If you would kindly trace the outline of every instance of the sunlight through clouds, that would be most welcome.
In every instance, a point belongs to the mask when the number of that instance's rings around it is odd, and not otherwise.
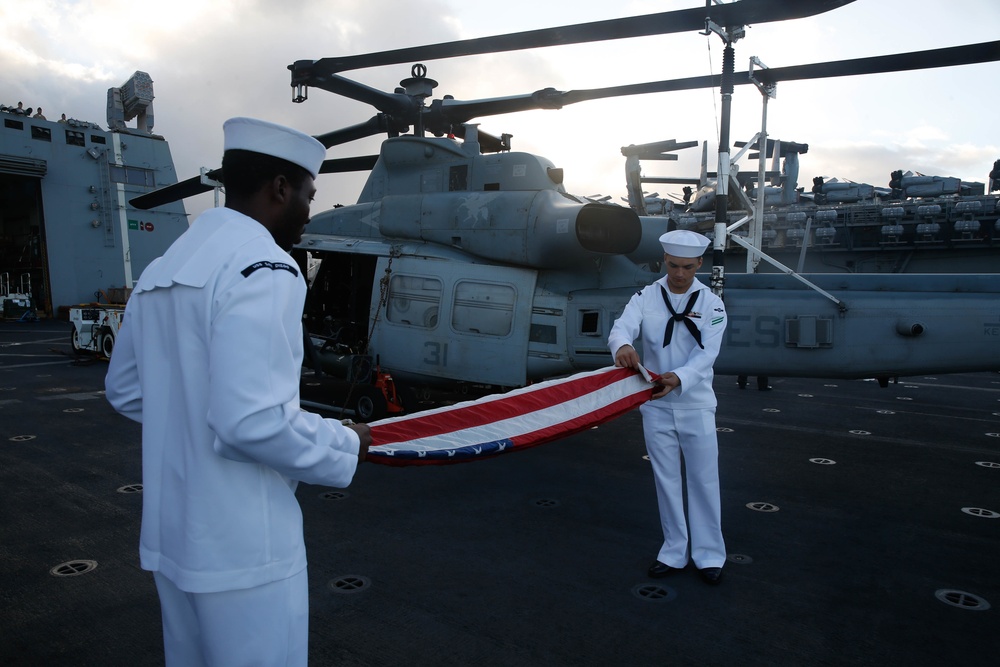
[[[24,104],[104,124],[107,88],[120,85],[136,70],[148,71],[155,84],[156,131],[169,141],[179,176],[194,175],[200,167],[216,167],[221,155],[221,124],[232,115],[251,115],[318,134],[366,121],[377,111],[368,105],[312,88],[305,104],[292,104],[288,64],[298,60],[350,55],[695,7],[704,0],[635,0],[616,4],[600,0],[503,0],[399,2],[392,0],[222,0],[178,0],[153,5],[122,0],[4,0],[0,5],[0,103]],[[1000,153],[994,118],[1000,94],[995,84],[1000,63],[885,75],[781,83],[768,108],[768,136],[810,144],[802,158],[800,185],[821,174],[884,186],[892,169],[923,170],[980,182]],[[566,188],[578,194],[605,194],[619,202],[625,192],[623,146],[665,140],[708,142],[713,170],[718,142],[719,90],[705,90],[591,101],[564,107],[475,119],[485,133],[512,133],[514,150],[541,154],[566,170]],[[689,33],[428,61],[428,75],[439,82],[434,99],[448,94],[467,100],[527,94],[546,87],[567,91],[705,75],[720,70],[723,46],[718,37]],[[1000,3],[954,0],[943,13],[936,2],[905,0],[859,0],[818,17],[748,27],[746,37],[735,44],[737,72],[745,72],[751,55],[773,68],[995,40],[1000,32]],[[747,141],[761,128],[761,96],[752,86],[738,86],[733,97],[732,141]],[[356,201],[364,174],[321,177],[317,208]],[[391,93],[414,63],[343,72],[349,78]],[[646,175],[697,176],[701,150],[681,151],[678,161],[642,164]],[[330,149],[329,158],[377,153],[382,138],[372,137]],[[210,197],[188,201],[188,210],[195,213],[212,204]],[[661,194],[681,188],[662,185]]]

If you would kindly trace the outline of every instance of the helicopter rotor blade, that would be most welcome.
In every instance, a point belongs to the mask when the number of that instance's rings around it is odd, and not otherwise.
[[[984,63],[1000,60],[1000,41],[990,42],[931,50],[819,63],[755,70],[754,77],[765,83],[881,73]],[[567,105],[585,101],[614,97],[663,92],[671,92],[721,86],[721,75],[705,75],[687,78],[625,85],[596,89],[571,90],[553,97],[552,104]],[[737,72],[733,84],[743,85],[754,83],[746,73]]]
[[[543,29],[351,56],[319,59],[311,64],[316,72],[331,73],[378,66],[563,45],[704,30],[708,19],[721,26],[739,26],[801,18],[823,13],[853,2],[853,0],[798,0],[792,3],[785,0],[740,0],[727,4],[712,4],[702,7]]]
[[[213,186],[203,183],[201,176],[189,178],[179,182],[139,196],[129,200],[129,204],[140,210],[147,210],[213,190]],[[344,158],[334,158],[324,160],[319,170],[319,174],[342,173],[372,170],[378,158],[377,154]],[[208,179],[221,180],[222,172],[221,168],[210,170],[205,174]]]
[[[390,131],[390,120],[386,115],[380,113],[363,123],[318,135],[314,137],[327,148]],[[394,129],[402,131],[406,128],[395,127]]]
[[[428,128],[440,133],[476,118],[535,109],[558,109],[568,105],[591,100],[654,93],[671,92],[721,86],[721,75],[717,74],[600,88],[563,91],[547,88],[530,94],[480,100],[464,101],[448,99],[434,101],[429,108],[424,109],[423,123]],[[754,76],[765,83],[869,74],[974,64],[1000,60],[1000,41],[906,53],[775,68],[754,71]],[[736,86],[754,83],[748,73],[741,72],[733,79]]]
[[[558,109],[562,107],[564,92],[549,88],[530,93],[512,96],[468,101],[449,99],[435,100],[429,108],[424,109],[423,123],[428,130],[438,133],[448,132],[450,127],[457,127],[475,118],[539,109]]]
[[[379,155],[368,155],[366,156],[358,156],[346,158],[326,159],[322,164],[319,171],[320,174],[341,173],[364,171],[370,171],[375,165],[378,159]]]
[[[574,90],[563,92],[549,88],[526,95],[470,101],[435,100],[429,108],[412,105],[396,105],[399,98],[412,99],[400,94],[375,96],[383,106],[391,106],[402,111],[399,117],[387,112],[378,114],[364,123],[321,135],[316,138],[328,147],[387,131],[402,131],[404,124],[414,124],[410,117],[423,114],[423,122],[428,129],[442,134],[477,117],[534,109],[557,109],[569,104],[598,99],[652,93],[677,91],[721,86],[721,75],[706,75],[687,78],[592,89]],[[753,77],[764,83],[916,70],[1000,61],[1000,41],[975,44],[906,53],[756,70]],[[211,186],[202,183],[200,177],[194,177],[129,200],[135,208],[148,209],[211,190]],[[350,84],[345,86],[358,99],[369,91],[380,92],[340,77],[336,77]],[[742,85],[753,83],[749,75],[734,77],[733,84]],[[208,178],[217,178],[219,169],[207,173]],[[749,1],[740,0],[729,7]]]
[[[213,186],[203,183],[200,176],[196,176],[133,198],[129,202],[133,207],[143,210],[147,210],[213,190]],[[218,179],[221,175],[221,169],[214,169],[205,174],[207,178]]]
[[[313,87],[319,88],[335,94],[367,104],[386,114],[401,115],[415,112],[419,107],[419,103],[406,94],[388,93],[336,74],[317,70],[312,61],[298,61],[287,68],[292,71],[292,87],[301,83]]]
[[[785,81],[895,72],[992,62],[1000,60],[1000,41],[989,42],[899,54],[869,57],[855,59],[760,70],[755,71],[755,77],[766,83]]]

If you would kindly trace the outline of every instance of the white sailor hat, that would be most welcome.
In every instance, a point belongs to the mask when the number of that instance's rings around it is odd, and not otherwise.
[[[673,230],[660,236],[659,240],[666,254],[677,257],[686,258],[702,257],[710,240],[704,235],[688,230]]]
[[[246,117],[236,117],[225,121],[223,128],[224,132],[224,150],[239,149],[268,155],[286,160],[307,170],[315,180],[326,153],[326,148],[314,138],[297,130],[270,122]]]

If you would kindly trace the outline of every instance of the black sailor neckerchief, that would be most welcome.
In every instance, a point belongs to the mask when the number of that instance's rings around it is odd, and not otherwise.
[[[667,322],[664,334],[663,347],[666,347],[671,341],[675,322],[683,321],[689,331],[701,349],[704,349],[701,339],[700,331],[692,320],[687,317],[691,312],[698,298],[700,290],[696,290],[692,294],[685,307],[683,312],[678,314],[672,306],[667,292],[661,284],[660,286],[661,292],[663,300],[670,314],[670,317]]]

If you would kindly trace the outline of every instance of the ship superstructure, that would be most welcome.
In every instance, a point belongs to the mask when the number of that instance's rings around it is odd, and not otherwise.
[[[93,122],[64,117],[54,120],[27,113],[14,107],[4,107],[0,132],[0,276],[8,292],[30,297],[31,309],[42,316],[53,316],[71,305],[95,301],[113,289],[128,291],[150,261],[159,256],[188,226],[182,202],[143,212],[128,205],[129,198],[178,181],[167,141],[153,133],[152,82],[148,74],[138,71],[120,87],[108,90],[108,130]],[[136,118],[136,128],[125,125]]]

